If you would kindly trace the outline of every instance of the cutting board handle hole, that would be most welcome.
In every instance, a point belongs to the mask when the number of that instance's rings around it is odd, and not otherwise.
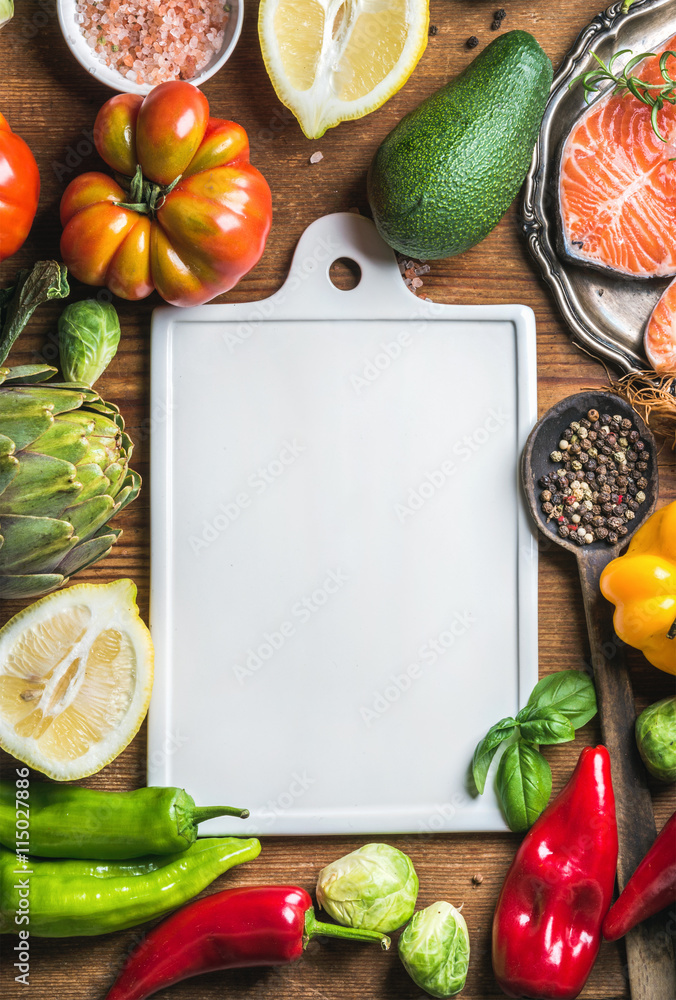
[[[342,257],[337,259],[330,265],[328,273],[330,279],[334,286],[341,290],[353,290],[360,282],[362,273],[359,264],[351,258]]]

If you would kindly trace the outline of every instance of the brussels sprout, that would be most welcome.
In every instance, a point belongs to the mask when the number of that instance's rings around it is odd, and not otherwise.
[[[0,0],[0,29],[13,17],[14,11],[14,5],[13,0]]]
[[[406,970],[416,984],[433,997],[446,998],[455,995],[464,987],[468,970],[470,951],[469,935],[466,923],[460,911],[446,901],[440,901],[416,913],[401,935],[398,943],[399,955]]]
[[[657,778],[665,782],[676,782],[676,695],[657,702],[645,709],[636,721],[636,739],[639,752],[648,771]]]
[[[111,304],[89,299],[68,305],[61,314],[58,323],[60,362],[65,381],[81,383],[93,386],[115,355],[121,335],[119,320],[115,309]]]
[[[418,890],[418,879],[411,861],[405,854],[390,845],[374,843],[366,845],[325,867],[319,874],[316,893],[318,902],[338,923],[348,926],[386,932],[397,929],[409,919],[414,911]]]

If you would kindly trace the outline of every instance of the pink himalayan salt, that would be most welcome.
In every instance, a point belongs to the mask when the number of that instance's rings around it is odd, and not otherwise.
[[[226,0],[96,0],[78,0],[77,9],[81,29],[89,45],[103,62],[134,83],[154,85],[174,79],[190,80],[204,69],[223,45],[224,31],[231,10]]]

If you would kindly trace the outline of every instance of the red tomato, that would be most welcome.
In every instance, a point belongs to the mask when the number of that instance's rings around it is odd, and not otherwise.
[[[23,244],[29,232],[37,210],[40,190],[40,177],[34,157],[25,141],[12,132],[4,116],[0,113],[0,261],[12,256]]]
[[[154,288],[169,303],[180,306],[199,305],[232,288],[261,258],[271,223],[271,194],[265,178],[250,164],[247,132],[233,122],[210,118],[208,102],[202,93],[190,83],[177,81],[158,85],[145,99],[129,94],[115,96],[100,109],[93,131],[98,153],[117,174],[120,184],[103,173],[85,173],[70,183],[61,201],[62,240],[60,253],[74,277],[90,285],[105,285],[119,297],[135,300],[147,296]]]

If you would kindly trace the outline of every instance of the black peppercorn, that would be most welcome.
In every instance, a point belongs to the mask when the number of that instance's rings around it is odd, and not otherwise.
[[[478,46],[480,40],[475,36],[471,36],[466,40],[466,45],[468,49],[472,49]]]
[[[570,531],[569,527],[565,524],[560,524],[558,528],[558,533],[560,537],[565,538],[569,537]]]
[[[619,537],[616,531],[609,531],[607,537],[609,544],[616,544]]]

